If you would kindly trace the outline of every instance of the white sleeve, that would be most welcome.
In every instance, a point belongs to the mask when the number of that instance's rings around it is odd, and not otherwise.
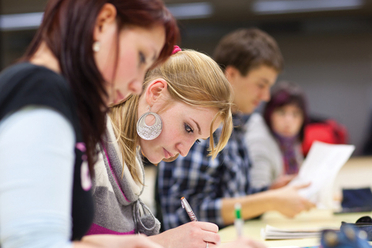
[[[72,223],[71,218],[75,136],[71,123],[60,113],[49,108],[41,107],[26,107],[7,117],[0,122],[0,246],[4,248],[15,247],[62,248],[73,247],[70,240]]]

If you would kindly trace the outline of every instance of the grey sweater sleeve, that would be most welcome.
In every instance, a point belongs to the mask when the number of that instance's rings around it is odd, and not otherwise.
[[[254,113],[250,118],[247,124],[247,130],[245,136],[245,142],[247,142],[247,145],[252,164],[252,167],[250,171],[251,183],[252,187],[258,188],[262,187],[269,186],[283,173],[283,159],[278,145],[274,138],[270,132],[264,120],[260,114]]]

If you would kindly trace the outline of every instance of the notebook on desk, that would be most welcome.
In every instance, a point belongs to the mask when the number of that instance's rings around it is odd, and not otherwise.
[[[315,246],[287,246],[273,247],[269,247],[272,248],[318,248],[321,246],[317,245]]]
[[[319,238],[321,234],[321,232],[323,228],[306,228],[298,229],[300,228],[286,229],[282,229],[274,227],[270,225],[266,225],[266,227],[261,229],[261,237],[265,240],[289,239],[311,238]]]

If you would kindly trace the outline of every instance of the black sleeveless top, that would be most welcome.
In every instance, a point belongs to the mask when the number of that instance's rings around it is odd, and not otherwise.
[[[0,121],[7,115],[20,109],[28,105],[34,105],[51,107],[62,114],[70,121],[74,128],[76,140],[75,153],[75,160],[73,184],[72,205],[72,235],[71,240],[80,240],[88,230],[93,220],[94,212],[92,195],[88,185],[84,185],[82,178],[89,175],[89,171],[86,170],[87,166],[85,159],[85,147],[82,138],[80,126],[73,95],[68,83],[64,77],[46,68],[28,63],[21,63],[5,69],[0,75]]]

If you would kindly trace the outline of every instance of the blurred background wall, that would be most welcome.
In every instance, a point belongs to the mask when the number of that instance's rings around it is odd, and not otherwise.
[[[277,41],[282,51],[285,61],[285,70],[278,78],[295,82],[305,89],[307,96],[311,115],[335,119],[346,126],[349,133],[349,143],[357,145],[353,156],[362,154],[362,148],[370,129],[369,123],[372,116],[372,0],[209,0],[192,1],[184,0],[165,0],[166,4],[178,19],[182,34],[181,47],[186,48],[191,48],[211,55],[219,39],[225,34],[238,28],[251,27],[257,27],[271,34]],[[46,0],[0,0],[0,30],[1,34],[0,45],[0,68],[6,67],[22,54],[34,34],[43,11]],[[30,16],[19,15],[31,12]]]

